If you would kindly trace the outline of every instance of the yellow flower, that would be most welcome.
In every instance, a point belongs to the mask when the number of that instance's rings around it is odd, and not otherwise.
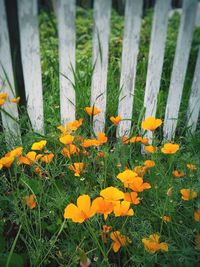
[[[157,119],[153,117],[149,117],[145,119],[142,123],[141,127],[145,130],[155,131],[162,123],[162,120],[161,119]]]
[[[193,171],[197,169],[197,166],[194,164],[189,163],[189,164],[186,165],[188,169],[192,170]]]
[[[153,254],[159,250],[162,250],[164,252],[168,252],[168,246],[165,242],[159,243],[160,236],[157,234],[153,234],[148,237],[150,238],[143,238],[142,241],[144,245],[145,251],[146,249],[149,253]]]
[[[130,184],[133,183],[134,179],[139,176],[138,175],[136,172],[135,172],[131,170],[128,169],[118,174],[117,177],[123,184],[124,182],[124,186],[127,187],[129,187]]]
[[[89,196],[87,195],[82,195],[78,197],[77,202],[77,206],[72,203],[71,203],[65,208],[64,213],[64,218],[67,219],[71,219],[73,222],[77,223],[81,223],[93,216],[94,216],[96,211],[94,207],[91,203],[91,200]]]
[[[99,141],[95,139],[85,139],[82,144],[83,147],[86,148],[93,146],[99,146]]]
[[[6,93],[0,93],[0,105],[1,107],[4,103],[5,104],[6,101],[8,97],[8,94]]]
[[[194,213],[194,220],[199,222],[200,220],[200,209],[197,209]]]
[[[67,145],[71,144],[74,140],[74,136],[70,135],[65,135],[59,138],[60,142],[66,145]]]
[[[133,209],[130,209],[130,205],[131,203],[127,201],[121,201],[116,202],[116,203],[114,207],[114,211],[115,217],[126,216],[133,216],[134,214],[134,213]]]
[[[115,253],[118,252],[121,246],[126,246],[127,243],[131,243],[130,239],[126,237],[127,236],[121,234],[120,231],[115,231],[110,233],[110,237],[113,241],[112,246],[112,248]]]
[[[184,176],[185,175],[184,172],[182,172],[178,170],[174,170],[172,173],[174,177],[179,178]]]
[[[33,143],[32,148],[31,146],[31,150],[35,150],[38,151],[36,150],[41,150],[46,146],[47,142],[46,140],[41,140],[41,141]]]
[[[144,149],[145,151],[151,153],[155,153],[157,150],[157,148],[152,146],[153,145],[148,145],[150,146],[145,146]]]
[[[0,159],[0,163],[1,169],[3,167],[10,168],[12,164],[13,163],[15,158],[13,158],[15,157],[11,155],[9,156],[5,156]]]
[[[161,148],[161,151],[165,154],[172,154],[176,153],[179,149],[179,145],[177,144],[165,143],[167,144],[163,144],[165,145]]]
[[[100,195],[105,199],[111,201],[111,202],[114,201],[114,202],[119,200],[124,199],[124,193],[118,189],[114,187],[110,186],[111,187],[108,187],[100,191]]]
[[[18,104],[20,100],[20,97],[17,97],[10,100],[12,101],[10,102]]]
[[[108,138],[106,136],[104,132],[99,132],[98,134],[97,141],[98,139],[98,144],[101,145],[107,142]]]
[[[122,139],[122,143],[124,144],[128,144],[130,140],[128,136],[123,136]]]
[[[140,166],[135,166],[133,170],[135,171],[133,172],[136,172],[138,176],[143,177],[146,173],[147,167],[146,166],[142,166],[138,165]]]
[[[85,164],[80,162],[75,162],[75,163],[70,165],[69,168],[69,169],[73,171],[75,176],[80,176],[80,174],[82,174],[84,170]]]
[[[195,191],[193,191],[189,189],[181,189],[180,192],[182,195],[182,197],[181,198],[186,201],[192,200],[193,199],[197,197],[197,192]]]
[[[122,120],[121,116],[117,116],[115,117],[111,116],[110,118],[111,122],[112,122],[116,125],[118,125],[121,120]]]
[[[94,116],[100,113],[101,112],[97,107],[93,106],[94,107],[85,107],[85,110],[89,116]]]

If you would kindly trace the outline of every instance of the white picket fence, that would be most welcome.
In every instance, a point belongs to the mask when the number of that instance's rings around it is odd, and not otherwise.
[[[20,34],[21,55],[27,103],[27,109],[33,129],[37,132],[44,133],[44,122],[42,88],[39,33],[38,24],[38,13],[37,0],[18,0],[18,14]],[[120,124],[117,131],[118,136],[129,134],[131,127],[131,120],[135,85],[137,58],[139,46],[143,0],[126,0],[125,15],[125,21],[121,67],[120,87],[121,91],[119,100],[118,113],[124,119]],[[59,51],[60,97],[61,122],[65,123],[75,119],[75,92],[73,87],[75,66],[75,48],[76,40],[75,21],[76,9],[75,0],[55,0],[58,25]],[[184,82],[187,68],[196,16],[198,0],[183,0],[180,24],[167,102],[164,121],[163,133],[165,139],[170,140],[174,138],[179,112]],[[91,104],[100,108],[102,112],[94,118],[94,132],[104,131],[106,106],[108,58],[111,6],[111,0],[94,0],[93,60],[94,71],[92,76],[91,97]],[[164,56],[169,14],[171,7],[171,0],[157,0],[155,6],[150,45],[147,75],[144,101],[145,117],[156,115],[157,99],[160,87]],[[1,65],[0,69],[1,91],[8,92],[11,97],[15,94],[7,24],[4,0],[0,0],[0,59]],[[191,130],[195,131],[197,124],[200,108],[200,48],[199,51],[191,91],[187,113],[187,126],[191,126]],[[16,136],[20,136],[20,130],[17,123],[2,111],[2,120],[8,141],[10,132]],[[15,105],[8,103],[2,108],[18,121],[18,112]]]

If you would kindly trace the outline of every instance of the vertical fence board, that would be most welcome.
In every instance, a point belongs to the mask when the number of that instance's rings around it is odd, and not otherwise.
[[[27,104],[27,109],[30,120],[33,128],[36,132],[43,133],[44,131],[43,105],[42,86],[41,68],[40,57],[40,49],[39,34],[38,21],[37,14],[38,16],[37,5],[37,0],[28,0],[30,1],[22,0],[18,0],[18,16],[19,20],[20,40],[22,64],[24,80],[26,96]]]
[[[139,48],[140,31],[143,0],[127,0],[125,10],[125,25],[123,42],[122,59],[122,64],[120,82],[120,88],[121,90],[119,100],[118,110],[118,114],[124,119],[130,119],[121,121],[117,131],[117,135],[120,136],[130,133],[131,126],[131,122],[130,120],[132,117],[133,99],[135,82],[137,59]]]
[[[164,127],[164,139],[170,140],[175,137],[175,132],[177,124],[178,116],[181,100],[186,71],[187,69],[188,62],[191,45],[192,39],[193,30],[195,21],[197,6],[197,0],[184,0],[183,5],[183,9],[178,37],[174,62],[173,67],[168,96],[165,114]]]
[[[187,126],[190,127],[192,128],[190,129],[192,133],[196,130],[197,123],[200,110],[200,48],[199,46],[198,56],[195,69],[191,91],[189,101],[187,112]]]
[[[151,36],[151,40],[149,54],[148,65],[146,85],[145,92],[144,100],[145,114],[145,118],[151,116],[155,117],[156,113],[157,103],[157,98],[159,91],[163,64],[165,48],[166,37],[167,33],[168,18],[168,14],[170,9],[171,0],[157,0],[155,7]],[[146,135],[151,141],[152,135],[150,131]]]
[[[14,81],[12,65],[10,49],[8,30],[7,23],[6,13],[5,11],[4,0],[0,0],[0,92],[6,92],[9,97],[8,101],[2,106],[2,113],[1,111],[3,127],[5,131],[5,135],[8,146],[12,147],[13,146],[21,143],[21,138],[19,124],[17,123],[18,117],[18,112],[17,105],[9,101],[16,96],[15,94]],[[8,115],[7,114],[11,114],[11,117]]]
[[[67,0],[69,1],[62,0],[58,0],[57,5],[58,26],[59,46],[59,69],[60,75],[59,73],[60,87],[60,100],[61,120],[63,124],[67,122],[75,119],[75,97],[74,82],[75,60],[75,0]]]
[[[93,43],[93,64],[94,68],[92,77],[91,96],[91,105],[97,106],[102,112],[94,117],[94,132],[97,133],[104,130],[105,121],[106,103],[106,93],[107,81],[108,59],[108,54],[109,36],[110,28],[109,21],[110,23],[111,5],[111,0],[95,0],[94,5],[94,20]]]

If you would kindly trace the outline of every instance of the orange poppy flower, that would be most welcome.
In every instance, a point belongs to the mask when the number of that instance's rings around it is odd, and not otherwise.
[[[200,221],[200,209],[197,209],[194,213],[194,220],[198,222]]]
[[[155,166],[155,161],[151,160],[146,160],[144,163],[144,164],[147,168],[151,168]]]
[[[47,163],[51,162],[53,160],[54,156],[54,154],[52,153],[48,153],[50,154],[46,154],[40,158],[41,161]]]
[[[140,177],[136,177],[133,181],[129,186],[129,188],[136,192],[141,192],[143,191],[151,188],[151,185],[150,184],[146,182],[144,183],[142,178]]]
[[[25,201],[27,206],[31,209],[35,208],[36,206],[35,198],[33,194],[29,195],[31,196],[25,196],[24,199]]]
[[[14,149],[7,153],[6,154],[5,156],[8,157],[12,156],[13,157],[18,157],[22,154],[23,150],[23,147],[18,147]]]
[[[36,150],[41,150],[46,146],[47,142],[46,140],[41,140],[41,141],[33,143],[32,148],[31,146],[31,150],[35,150],[38,151]]]
[[[179,150],[179,146],[180,145],[176,144],[167,143],[165,144],[164,145],[161,149],[162,153],[167,154],[174,154]]]
[[[106,136],[104,132],[99,132],[97,138],[99,146],[100,145],[102,145],[107,142],[108,138]]]
[[[153,254],[159,250],[162,250],[164,252],[168,252],[168,246],[165,242],[159,243],[160,236],[157,234],[153,234],[148,237],[150,238],[143,238],[142,241],[144,245],[145,251],[146,249],[149,253]]]
[[[64,147],[62,151],[62,155],[67,156],[65,157],[71,158],[71,155],[78,154],[80,150],[80,149],[75,146],[76,145],[70,144],[68,145],[66,146],[68,147]]]
[[[140,141],[142,141],[142,137],[138,136],[132,136],[134,137],[130,138],[130,143],[142,142]]]
[[[110,186],[111,187],[108,187],[100,191],[100,196],[101,196],[105,199],[109,201],[114,202],[119,200],[124,199],[124,193],[118,189],[114,187]]]
[[[70,219],[74,222],[77,223],[81,223],[85,221],[91,217],[95,215],[96,211],[92,204],[91,205],[91,200],[89,196],[87,195],[82,195],[78,197],[77,202],[77,206],[72,203],[71,203],[65,208],[64,213],[64,218],[66,219]]]
[[[100,113],[101,112],[97,107],[93,106],[91,107],[85,107],[85,110],[89,116],[94,116]]]
[[[71,122],[66,123],[66,124],[65,128],[63,125],[61,125],[57,127],[62,133],[62,135],[66,135],[71,133],[72,132],[76,131],[82,124],[83,119],[81,117],[79,120],[75,120]]]
[[[75,176],[80,176],[80,174],[82,174],[84,170],[85,164],[81,162],[74,162],[76,163],[72,164],[68,167],[69,169],[69,170],[73,171]]]
[[[124,200],[125,200],[135,205],[138,205],[140,202],[140,198],[138,197],[138,193],[136,192],[126,192],[128,193],[124,193]]]
[[[192,200],[193,199],[197,197],[197,192],[195,191],[193,191],[189,189],[181,189],[180,192],[182,195],[182,197],[181,198],[186,201]]]
[[[24,156],[20,156],[18,159],[18,164],[32,165],[36,160],[37,153],[35,151],[31,151],[29,152]]]
[[[109,214],[112,213],[113,209],[113,203],[107,200],[102,197],[97,197],[97,198],[93,200],[93,205],[96,211],[96,213],[104,214],[104,219],[106,220]]]
[[[153,117],[149,117],[145,119],[142,123],[141,127],[145,130],[155,131],[162,123],[162,120],[161,119],[157,119]]]
[[[139,176],[138,175],[136,172],[135,172],[131,170],[128,169],[118,174],[117,177],[123,184],[124,182],[124,187],[129,187],[130,184],[133,183],[134,179]]]
[[[182,172],[178,170],[174,170],[172,173],[174,177],[179,178],[184,176],[185,174]]]
[[[17,104],[19,103],[20,99],[20,97],[16,97],[16,98],[11,99],[11,102]]]
[[[107,239],[106,234],[111,230],[111,226],[103,225],[102,237],[105,244],[106,242],[107,244]]]
[[[97,157],[102,158],[106,157],[105,156],[105,153],[103,151],[99,151],[97,154]]]
[[[59,138],[60,142],[66,145],[67,145],[71,144],[74,140],[74,136],[70,135],[67,134],[67,135],[62,136]]]
[[[83,147],[86,148],[93,146],[99,146],[99,141],[95,139],[85,139],[82,144]]]
[[[10,168],[12,164],[13,163],[15,158],[13,157],[15,156],[9,155],[7,156],[5,156],[0,159],[0,164],[1,168],[6,167],[6,168]]]
[[[121,120],[122,120],[121,116],[117,116],[115,117],[111,116],[110,118],[111,122],[112,122],[116,125],[118,125]]]
[[[149,143],[149,139],[147,138],[142,138],[141,143],[144,144],[148,144]]]
[[[113,231],[115,232],[111,232],[110,237],[113,241],[112,246],[112,248],[115,253],[118,252],[121,247],[121,246],[125,246],[128,244],[126,243],[131,243],[130,239],[126,237],[127,236],[121,234],[120,231]]]
[[[114,211],[115,217],[126,216],[133,216],[134,214],[134,212],[132,208],[130,210],[130,205],[131,203],[127,201],[121,201],[116,202],[116,203],[114,207]]]
[[[145,146],[144,149],[145,151],[151,153],[155,153],[157,150],[157,148],[152,146],[153,145],[148,145],[150,146]]]

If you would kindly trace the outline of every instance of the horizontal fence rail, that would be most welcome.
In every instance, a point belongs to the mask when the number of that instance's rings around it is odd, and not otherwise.
[[[40,47],[38,21],[38,11],[37,0],[18,0],[18,14],[20,37],[21,55],[28,113],[34,131],[44,133],[43,99],[40,54]],[[122,118],[117,130],[117,136],[129,135],[131,130],[136,74],[138,52],[140,48],[139,45],[143,0],[126,0],[122,54],[121,60],[120,91],[118,113]],[[59,61],[60,103],[61,123],[65,123],[75,119],[76,109],[76,97],[74,85],[76,34],[75,24],[76,10],[76,0],[54,0],[58,27]],[[174,139],[175,134],[188,62],[196,16],[198,0],[183,0],[183,5],[174,61],[173,65],[164,121],[163,133],[166,140]],[[92,58],[93,70],[91,85],[91,105],[99,108],[102,112],[94,117],[94,133],[105,130],[105,122],[107,91],[107,81],[109,50],[109,43],[111,8],[112,0],[95,0],[93,16],[94,21],[93,38],[93,54]],[[157,100],[159,92],[163,66],[168,25],[168,21],[171,5],[171,0],[157,0],[155,5],[150,44],[144,100],[145,113],[143,117],[156,116]],[[8,31],[4,1],[0,0],[0,72],[1,92],[7,92],[10,98],[15,97],[14,83]],[[192,133],[196,129],[200,108],[200,52],[199,52],[190,95],[187,113],[187,126],[191,127]],[[6,110],[1,112],[3,126],[6,133],[12,132],[20,138],[20,129],[18,123],[18,111],[16,106],[9,102],[1,108]]]

